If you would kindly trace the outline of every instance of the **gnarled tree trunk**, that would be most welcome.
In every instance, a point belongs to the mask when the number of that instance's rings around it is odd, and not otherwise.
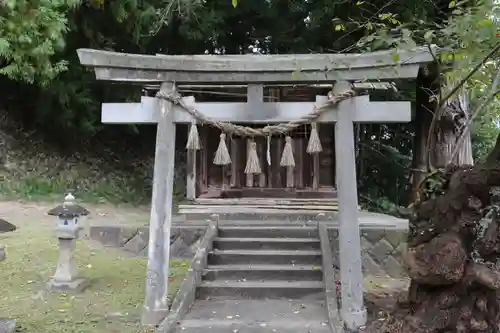
[[[372,329],[368,328],[367,332],[413,333],[472,333],[499,332],[500,328],[500,196],[498,195],[500,186],[500,163],[497,153],[500,149],[500,135],[496,145],[486,163],[469,166],[450,165],[428,176],[420,187],[419,200],[415,203],[413,213],[410,217],[410,233],[408,239],[408,250],[404,259],[409,275],[412,280],[406,303],[399,308],[399,315],[394,316],[383,328]]]

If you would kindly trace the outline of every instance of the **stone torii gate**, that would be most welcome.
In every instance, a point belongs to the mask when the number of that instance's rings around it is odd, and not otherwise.
[[[270,124],[287,122],[298,119],[310,113],[316,105],[325,103],[327,96],[318,96],[315,102],[289,102],[273,103],[263,102],[263,85],[268,84],[308,84],[327,83],[332,84],[334,93],[341,93],[351,89],[354,81],[379,81],[399,79],[415,79],[422,64],[430,62],[434,59],[425,47],[407,51],[384,51],[362,54],[257,55],[205,55],[183,56],[159,55],[137,55],[87,49],[78,50],[79,59],[84,66],[93,68],[98,80],[117,81],[139,84],[159,84],[162,96],[171,96],[176,93],[176,85],[189,84],[218,84],[229,85],[242,84],[248,86],[248,103],[196,103],[192,97],[183,97],[184,104],[193,106],[207,118],[234,123]],[[411,118],[411,102],[371,102],[368,96],[357,96],[344,101],[322,113],[317,122],[335,123],[335,145],[337,184],[339,208],[339,230],[341,293],[341,316],[348,328],[356,328],[366,323],[366,313],[363,300],[363,282],[359,224],[353,122],[372,123],[409,122]],[[169,245],[172,210],[172,197],[174,173],[174,159],[176,123],[192,123],[193,117],[185,109],[169,100],[143,96],[139,103],[104,103],[102,107],[102,122],[117,124],[157,124],[157,132],[149,242],[147,281],[142,323],[152,325],[160,323],[168,313],[167,297],[168,293]],[[195,179],[188,179],[188,197],[194,197]]]

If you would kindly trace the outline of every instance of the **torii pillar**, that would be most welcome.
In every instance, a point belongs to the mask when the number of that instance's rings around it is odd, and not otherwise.
[[[363,295],[364,291],[363,277],[361,259],[360,228],[358,214],[358,200],[355,155],[354,132],[353,112],[355,111],[353,105],[352,112],[338,112],[337,122],[335,124],[335,150],[337,187],[339,210],[339,245],[341,288],[341,302],[340,315],[348,329],[354,330],[366,324],[367,316]],[[337,82],[333,89],[334,93],[341,93],[353,88],[349,82]],[[353,98],[340,103],[345,104],[353,103]]]
[[[168,314],[168,287],[170,244],[170,232],[172,220],[172,203],[174,176],[175,145],[176,127],[174,120],[174,107],[172,102],[164,100],[156,100],[154,111],[157,122],[157,128],[152,196],[151,215],[150,219],[147,272],[146,291],[141,320],[142,325],[158,325]],[[165,82],[161,84],[160,91],[166,94],[173,94],[177,90],[174,82]]]

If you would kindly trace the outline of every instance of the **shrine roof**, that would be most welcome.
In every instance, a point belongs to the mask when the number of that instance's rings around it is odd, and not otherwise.
[[[140,55],[81,48],[77,51],[81,64],[94,69],[97,80],[119,81],[144,84],[168,81],[174,81],[179,84],[210,84],[219,83],[224,84],[281,83],[321,83],[339,81],[370,81],[394,79],[411,79],[415,78],[421,65],[434,61],[433,57],[427,46],[408,50],[399,50],[395,49],[368,53],[316,54],[258,55]]]

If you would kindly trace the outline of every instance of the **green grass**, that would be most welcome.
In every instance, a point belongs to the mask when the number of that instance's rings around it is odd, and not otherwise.
[[[116,249],[104,248],[88,240],[78,241],[76,255],[80,274],[90,280],[90,286],[84,293],[78,294],[53,293],[47,290],[46,283],[54,273],[58,255],[57,240],[52,233],[52,220],[43,217],[33,219],[9,220],[21,228],[14,232],[0,235],[0,244],[5,245],[8,259],[0,263],[0,317],[7,317],[17,319],[21,332],[82,333],[134,333],[143,332],[138,323],[143,302],[146,268],[146,258],[132,257]],[[189,267],[189,261],[172,261],[169,288],[170,299],[173,299]]]

